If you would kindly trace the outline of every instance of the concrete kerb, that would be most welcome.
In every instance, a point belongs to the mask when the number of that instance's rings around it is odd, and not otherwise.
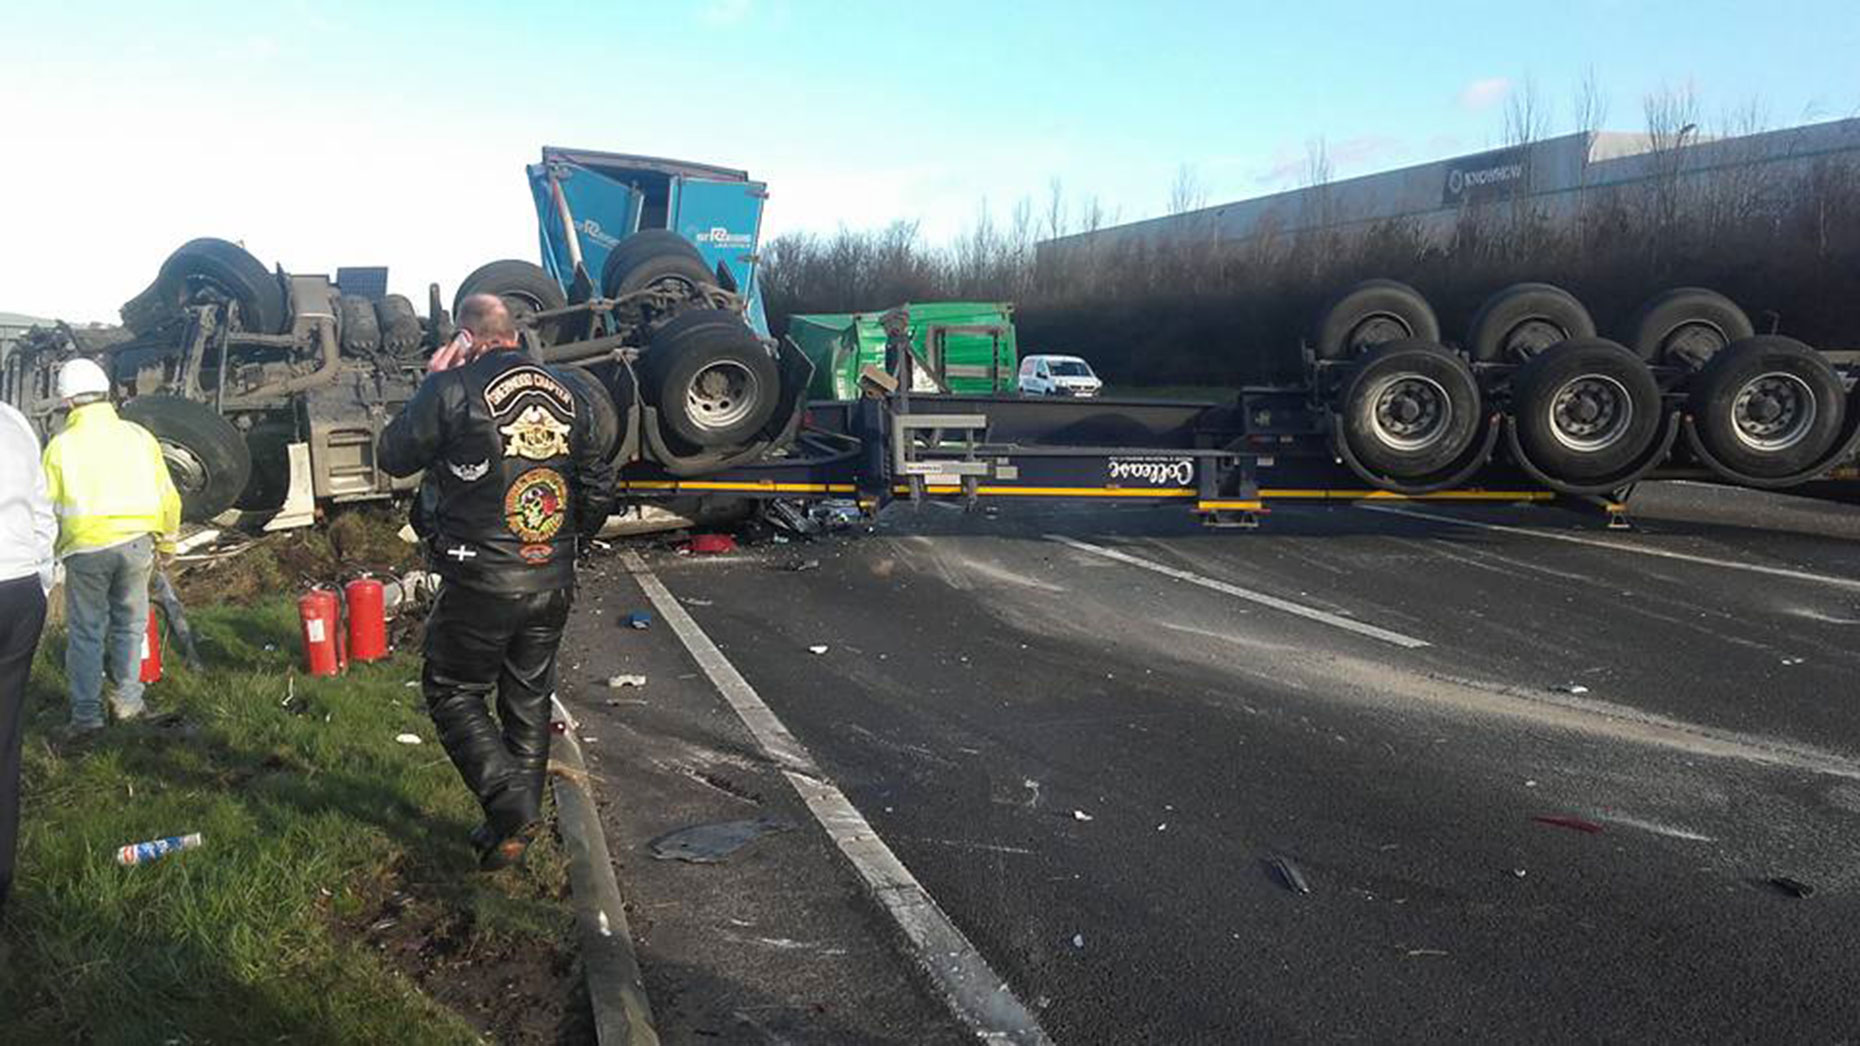
[[[576,732],[576,721],[564,705],[552,695],[556,718],[568,727],[553,747],[551,766],[558,821],[569,854],[571,895],[579,933],[584,972],[593,1011],[597,1040],[600,1046],[659,1046],[612,861],[593,799],[585,784],[588,775]]]

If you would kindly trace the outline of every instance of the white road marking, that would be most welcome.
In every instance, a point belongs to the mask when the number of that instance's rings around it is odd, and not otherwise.
[[[1787,568],[1740,562],[1695,554],[1642,546],[1573,534],[1569,534],[1517,526],[1477,521],[1393,506],[1364,504],[1357,507],[1367,510],[1485,530],[1514,533],[1601,548],[1803,581],[1860,591],[1860,580],[1820,574]]]
[[[1337,628],[1402,647],[1412,649],[1430,646],[1429,642],[1363,622],[1235,585],[1114,549],[1077,540],[1063,535],[1047,534],[1048,539],[1078,550],[1149,570],[1156,573]]]
[[[792,734],[634,551],[623,552],[623,561],[653,605],[798,794],[915,947],[914,957],[940,988],[953,1011],[984,1041],[1050,1046],[1051,1040],[1028,1010],[841,791],[824,774],[804,745]]]

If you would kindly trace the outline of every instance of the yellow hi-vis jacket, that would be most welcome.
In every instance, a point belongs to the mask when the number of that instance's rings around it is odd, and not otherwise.
[[[138,424],[120,419],[109,402],[97,402],[77,407],[69,413],[65,426],[47,445],[43,454],[43,469],[60,530],[55,549],[57,556],[118,545],[149,533],[155,536],[157,551],[172,552],[180,521],[181,502],[155,438]]]

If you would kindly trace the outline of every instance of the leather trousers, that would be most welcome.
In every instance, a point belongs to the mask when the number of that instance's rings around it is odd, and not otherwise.
[[[498,837],[506,837],[540,817],[550,738],[550,697],[554,689],[557,651],[573,600],[572,588],[513,595],[488,593],[448,582],[441,590],[425,624],[423,690],[442,745],[483,807],[489,826]],[[495,720],[487,706],[495,700]]]

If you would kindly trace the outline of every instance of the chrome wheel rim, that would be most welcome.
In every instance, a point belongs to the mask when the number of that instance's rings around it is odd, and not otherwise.
[[[158,438],[157,442],[175,487],[183,493],[196,494],[206,489],[210,480],[209,471],[196,454],[185,445]]]
[[[751,369],[738,361],[724,360],[709,364],[694,374],[688,386],[686,398],[692,423],[702,430],[715,431],[728,428],[748,417],[758,401],[760,389],[759,379]]]
[[[1580,452],[1591,453],[1610,448],[1626,437],[1634,416],[1633,399],[1620,381],[1603,374],[1583,374],[1559,386],[1547,405],[1549,428],[1555,440],[1566,448]]]
[[[1445,438],[1453,417],[1451,398],[1442,385],[1430,378],[1415,374],[1403,374],[1390,380],[1376,393],[1371,414],[1372,426],[1379,441],[1390,447],[1405,451],[1422,450]]]
[[[1768,372],[1752,379],[1739,388],[1732,404],[1732,429],[1739,441],[1753,449],[1765,452],[1775,452],[1791,448],[1807,438],[1815,423],[1818,409],[1813,391],[1805,381],[1796,375],[1780,372]]]

